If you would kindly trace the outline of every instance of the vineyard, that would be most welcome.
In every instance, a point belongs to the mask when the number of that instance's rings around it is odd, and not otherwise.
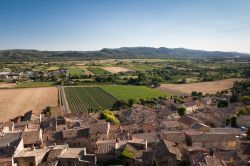
[[[97,87],[64,87],[65,92],[68,103],[71,110],[71,111],[77,113],[82,112],[93,111],[102,108],[110,109],[117,100],[117,99],[112,96],[108,93],[102,90],[101,88]]]

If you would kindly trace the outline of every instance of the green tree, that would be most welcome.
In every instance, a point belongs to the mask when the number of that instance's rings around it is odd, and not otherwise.
[[[186,107],[180,107],[179,106],[178,111],[179,116],[182,116],[186,114]]]
[[[136,101],[136,100],[132,98],[133,99],[129,99],[128,102],[128,106],[130,107],[134,106],[133,105]]]
[[[248,131],[247,129],[246,133],[247,137],[246,135],[247,140],[250,140],[250,128],[248,128]]]
[[[47,116],[51,116],[51,107],[49,106],[47,107],[43,110],[43,114],[45,114]]]
[[[232,128],[233,127],[237,127],[237,124],[236,117],[232,117],[230,120]]]

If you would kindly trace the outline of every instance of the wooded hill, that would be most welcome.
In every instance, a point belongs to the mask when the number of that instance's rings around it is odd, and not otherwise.
[[[27,50],[4,50],[0,51],[0,61],[8,62],[19,61],[49,61],[53,60],[57,61],[70,60],[80,60],[93,59],[122,58],[230,58],[239,57],[243,59],[250,59],[250,54],[241,53],[235,52],[208,51],[196,50],[187,49],[183,48],[172,48],[174,49],[162,47],[158,48],[146,47],[123,47],[121,48],[113,49],[109,49],[105,48],[99,51],[49,51]]]

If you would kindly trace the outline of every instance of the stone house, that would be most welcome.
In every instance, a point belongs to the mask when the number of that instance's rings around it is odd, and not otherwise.
[[[33,147],[33,146],[37,148],[39,148],[43,143],[42,134],[42,130],[40,129],[28,129],[24,131],[23,132],[23,139],[24,147]]]
[[[93,154],[87,154],[86,149],[87,148],[68,148],[67,150],[62,153],[58,157],[58,165],[63,166],[73,166],[71,165],[80,166],[95,166],[97,161],[97,159],[95,155]]]
[[[187,102],[183,104],[180,105],[186,108],[186,114],[190,114],[198,110],[199,109],[203,109],[204,107],[204,103],[198,100],[194,100],[196,101]]]
[[[162,132],[161,134],[161,138],[167,141],[175,143],[178,147],[181,146],[183,147],[186,146],[186,137],[184,132],[180,131],[168,131],[166,132]]]
[[[186,133],[187,143],[189,146],[207,148],[209,149],[214,148],[222,148],[235,149],[236,147],[236,138],[234,134],[226,133],[208,133],[191,131],[187,131],[186,130],[185,135]]]
[[[63,139],[67,144],[69,144],[70,147],[87,147],[88,143],[89,131],[91,129],[87,128],[76,128],[74,129],[70,129],[64,130],[62,131]]]
[[[97,162],[99,165],[103,165],[101,164],[104,163],[108,161],[115,161],[113,160],[117,159],[116,152],[116,140],[98,140],[96,143],[95,153],[97,157]]]
[[[187,130],[188,129],[194,129],[200,131],[208,132],[210,128],[210,127],[202,123],[202,122],[195,118],[187,115],[185,115],[181,117],[178,121],[182,127],[182,128]]]
[[[165,121],[160,124],[162,125],[160,125],[162,130],[167,131],[179,131],[183,129],[183,128],[179,122],[177,121]]]
[[[93,123],[90,127],[89,132],[88,144],[90,147],[90,152],[93,153],[94,153],[95,147],[97,140],[108,140],[109,137],[110,123],[104,122],[99,122],[94,124]]]
[[[0,164],[6,166],[14,166],[14,155],[20,151],[24,148],[23,145],[22,133],[20,132],[13,131],[11,132],[3,133],[0,137]]]
[[[20,151],[16,154],[15,154],[14,158],[15,164],[16,162],[18,166],[35,166],[39,164],[45,160],[46,155],[49,150],[49,149],[44,148],[40,149],[26,148],[24,148],[24,149]]]
[[[176,146],[175,143],[164,140],[162,140],[156,144],[152,151],[153,151],[153,159],[156,163],[159,166],[163,166],[168,165],[175,166],[179,165],[182,159],[182,155],[180,151]]]
[[[239,126],[250,127],[250,116],[237,116],[237,125]]]

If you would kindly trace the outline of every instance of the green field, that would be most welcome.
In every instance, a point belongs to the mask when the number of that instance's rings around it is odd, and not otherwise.
[[[65,92],[67,100],[69,104],[69,106],[72,112],[77,113],[81,112],[94,111],[102,108],[103,109],[111,109],[113,105],[117,100],[117,99],[112,96],[101,89],[102,88],[96,87],[64,87]]]
[[[69,69],[69,74],[72,76],[80,76],[84,75],[84,70],[80,68],[76,67],[72,67],[70,68]]]
[[[22,83],[17,85],[16,87],[19,88],[30,88],[45,87],[56,86],[57,85],[56,82],[29,82],[25,83]]]
[[[46,69],[49,71],[59,70],[61,68],[57,66],[52,66]]]
[[[99,67],[89,67],[88,70],[96,75],[103,75],[108,74],[110,73],[104,70]]]
[[[171,95],[162,92],[158,90],[151,89],[147,87],[143,86],[102,86],[101,88],[105,91],[107,92],[116,98],[122,100],[127,100],[132,98],[138,101],[138,100],[144,98],[142,99],[157,98],[161,96],[164,97],[164,96],[168,97]]]

